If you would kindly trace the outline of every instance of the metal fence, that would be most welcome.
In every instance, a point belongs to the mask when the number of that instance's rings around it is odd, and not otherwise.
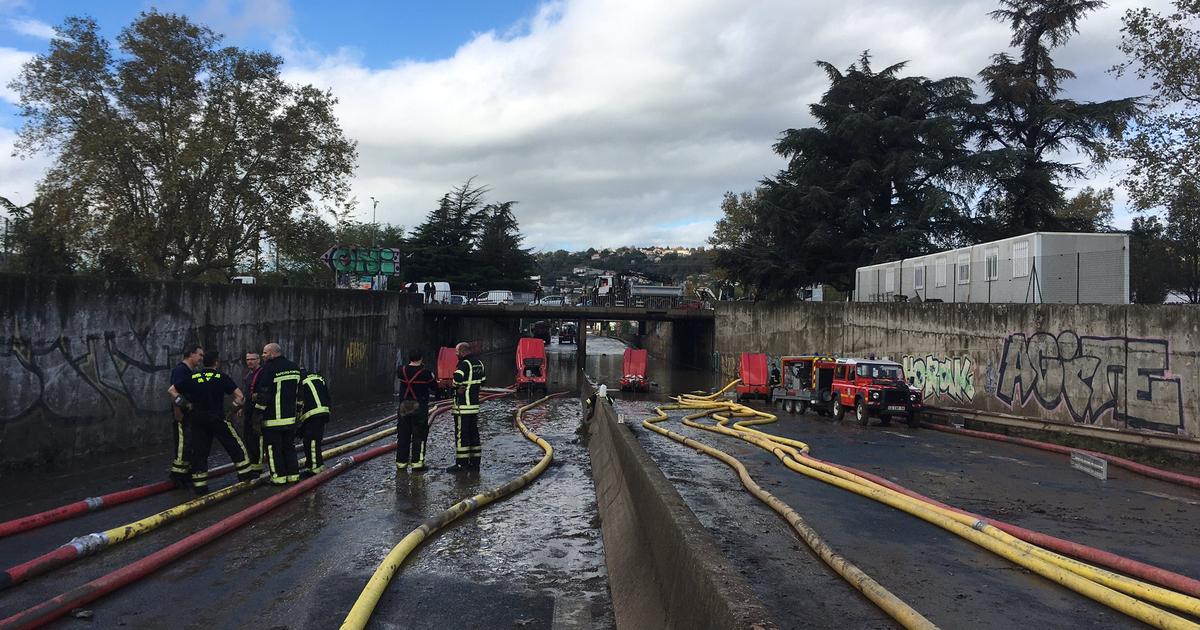
[[[937,254],[858,269],[853,300],[860,302],[893,302],[1122,304],[1130,302],[1129,272],[1127,252],[1123,250],[1076,252],[1038,256],[1002,257],[998,255]]]

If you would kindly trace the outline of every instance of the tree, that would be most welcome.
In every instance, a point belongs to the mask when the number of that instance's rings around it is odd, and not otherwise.
[[[480,222],[480,233],[475,254],[476,267],[480,272],[479,286],[491,286],[515,289],[532,289],[533,285],[529,278],[536,273],[537,267],[531,251],[522,247],[523,238],[512,210],[516,202],[508,201],[497,204],[490,204],[484,208]]]
[[[39,198],[24,206],[18,206],[6,198],[0,196],[0,206],[11,216],[5,245],[6,250],[11,249],[11,256],[3,263],[7,271],[56,275],[73,273],[78,265],[78,261],[65,242],[83,228],[70,222],[71,217],[56,216],[55,207]]]
[[[220,46],[220,36],[182,16],[151,11],[142,14],[119,34],[117,54],[100,34],[93,19],[71,17],[58,27],[48,53],[31,59],[11,86],[20,98],[19,111],[24,120],[17,145],[24,155],[43,151],[55,154],[54,164],[38,186],[38,195],[51,213],[88,228],[65,243],[89,267],[111,271],[122,268],[144,277],[190,279],[232,274],[239,258],[256,247],[263,234],[282,235],[321,209],[323,203],[344,201],[355,160],[355,144],[345,138],[333,113],[334,97],[313,87],[288,84],[280,77],[281,58],[270,54]]]
[[[985,188],[979,208],[986,220],[984,237],[1000,237],[1040,230],[1062,229],[1063,225],[1055,211],[1065,204],[1063,183],[1084,176],[1086,171],[1080,165],[1059,160],[1056,156],[1067,150],[1077,150],[1094,165],[1102,165],[1111,158],[1110,141],[1120,138],[1129,120],[1139,111],[1136,99],[1130,98],[1085,104],[1061,97],[1063,83],[1076,77],[1072,71],[1055,65],[1050,51],[1065,44],[1078,30],[1078,23],[1089,13],[1105,5],[1102,0],[1001,0],[1001,8],[991,13],[992,18],[1009,23],[1012,29],[1011,45],[1019,51],[1016,57],[1006,52],[997,53],[979,74],[989,99],[975,107],[972,129],[980,150],[978,161],[983,168]]]
[[[436,208],[428,214],[426,220],[415,228],[409,239],[409,255],[403,268],[404,277],[409,281],[422,281],[432,279],[470,286],[477,286],[480,280],[473,255],[475,241],[483,217],[482,212],[487,188],[473,186],[472,179],[454,188],[440,199]]]
[[[1172,281],[1173,270],[1175,266],[1163,226],[1157,217],[1134,217],[1130,234],[1130,286],[1133,294],[1132,298],[1135,303],[1144,304],[1162,304],[1167,297]]]
[[[1168,204],[1165,232],[1169,252],[1177,273],[1172,276],[1171,287],[1183,294],[1190,304],[1200,304],[1200,187],[1191,182],[1184,182]]]
[[[935,80],[901,76],[902,62],[876,72],[865,53],[844,72],[825,62],[817,63],[828,75],[831,84],[819,103],[809,106],[818,126],[786,130],[774,150],[789,163],[775,178],[764,180],[755,195],[726,196],[722,206],[725,213],[711,242],[716,248],[715,263],[730,278],[756,288],[760,295],[792,296],[799,287],[825,282],[846,290],[853,285],[854,268],[870,263],[916,255],[956,241],[963,225],[964,188],[970,163],[964,125],[973,97],[968,79],[956,77]]]
[[[1082,189],[1062,206],[1054,210],[1055,220],[1067,230],[1083,232],[1110,232],[1114,230],[1114,192],[1112,188],[1096,189],[1089,186]]]

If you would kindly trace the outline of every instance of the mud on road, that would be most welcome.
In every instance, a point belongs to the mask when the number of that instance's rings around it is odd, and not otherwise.
[[[1127,556],[1196,577],[1200,540],[1194,534],[1200,518],[1200,492],[1118,471],[1105,483],[1070,469],[1065,457],[1030,449],[930,431],[834,423],[814,415],[781,417],[781,422],[758,428],[809,443],[815,457],[864,469],[949,504]],[[1121,628],[1142,627],[1138,622],[1055,584],[914,517],[790,471],[769,454],[742,441],[682,426],[677,411],[664,426],[739,457],[762,487],[793,506],[830,545],[940,627],[1054,627]],[[894,627],[893,623],[819,561],[778,516],[743,490],[733,471],[717,460],[639,427],[637,437],[735,564],[740,567],[781,627]],[[651,416],[648,402],[617,401],[629,421]]]

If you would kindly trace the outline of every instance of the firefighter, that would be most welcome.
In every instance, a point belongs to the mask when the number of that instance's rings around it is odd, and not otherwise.
[[[172,411],[174,457],[170,469],[170,479],[181,489],[188,487],[190,465],[189,442],[187,434],[190,430],[188,419],[188,411],[182,406],[173,402]],[[199,366],[204,357],[204,351],[201,346],[193,344],[184,348],[181,362],[173,368],[170,374],[170,386],[175,387],[189,380],[194,370]],[[168,389],[168,394],[173,401],[178,397],[170,395]]]
[[[203,361],[204,368],[193,372],[187,380],[170,386],[168,390],[178,406],[191,408],[188,416],[191,427],[190,460],[191,484],[195,494],[202,495],[208,493],[208,459],[214,437],[221,443],[235,466],[240,482],[254,477],[242,442],[225,413],[224,399],[226,395],[233,394],[235,406],[240,406],[244,401],[243,393],[232,378],[220,371],[219,354],[214,351],[206,354]]]
[[[265,405],[246,401],[244,405],[238,408],[237,414],[242,418],[243,437],[252,471],[261,473],[263,469],[261,461],[263,449],[263,443],[260,424]],[[242,391],[247,395],[253,392],[255,380],[261,371],[260,358],[258,353],[246,352],[245,359],[246,371],[243,378]]]
[[[428,432],[428,405],[431,391],[436,387],[436,379],[432,373],[423,366],[423,355],[418,349],[408,353],[408,364],[397,369],[397,375],[403,387],[398,411],[396,464],[398,472],[405,472],[410,465],[412,472],[423,472],[425,468],[424,458]]]
[[[306,478],[323,471],[322,441],[326,425],[330,419],[330,410],[331,400],[326,383],[322,376],[314,372],[308,372],[302,369],[299,400],[301,406],[299,435],[302,439],[307,459],[307,468],[301,474],[301,478]]]
[[[280,346],[276,343],[268,343],[261,354],[264,361],[261,371],[255,382],[253,395],[255,402],[263,404],[265,408],[262,413],[262,433],[266,458],[271,471],[271,483],[278,486],[299,481],[298,461],[293,444],[296,436],[297,410],[297,394],[302,379],[297,365],[283,356]]]
[[[470,358],[470,345],[464,342],[456,344],[456,353],[460,360],[453,377],[455,392],[452,411],[455,421],[455,437],[456,441],[455,464],[447,469],[448,472],[479,471],[482,452],[478,423],[480,388],[487,378],[482,361]]]

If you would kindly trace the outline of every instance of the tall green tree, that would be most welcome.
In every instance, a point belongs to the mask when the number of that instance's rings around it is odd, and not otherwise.
[[[70,223],[88,226],[65,244],[83,264],[102,270],[122,269],[143,277],[189,279],[234,273],[238,260],[265,235],[282,234],[327,203],[344,201],[356,157],[354,143],[345,138],[333,112],[334,97],[312,86],[289,84],[280,77],[281,59],[274,55],[220,45],[221,36],[185,17],[153,11],[143,13],[120,33],[115,51],[90,18],[69,18],[57,28],[48,53],[31,59],[10,86],[20,97],[19,112],[23,118],[18,147],[24,153],[49,152],[55,163],[38,186],[39,198],[54,216],[69,216]]]
[[[973,97],[968,78],[954,77],[934,80],[918,76],[902,76],[903,62],[876,71],[867,52],[844,72],[825,62],[819,62],[831,84],[819,102],[810,106],[816,127],[786,130],[774,150],[789,163],[776,177],[765,180],[756,195],[725,198],[725,216],[711,242],[716,249],[715,262],[727,277],[753,287],[762,296],[792,296],[798,288],[815,283],[829,283],[844,290],[852,286],[856,266],[919,254],[956,242],[963,226],[964,189],[971,157],[966,147],[965,123]]]
[[[1095,188],[1087,185],[1062,205],[1054,210],[1055,219],[1063,227],[1071,231],[1088,232],[1114,232],[1114,190],[1110,188]]]
[[[1111,157],[1110,142],[1119,139],[1139,106],[1134,97],[1094,103],[1076,101],[1062,96],[1064,82],[1075,78],[1074,72],[1056,65],[1050,52],[1066,43],[1078,30],[1078,23],[1090,13],[1106,4],[1100,0],[1000,0],[1001,8],[991,13],[992,18],[1010,24],[1015,54],[998,52],[980,73],[987,100],[975,107],[973,129],[980,151],[978,158],[985,175],[980,210],[984,220],[975,238],[1009,236],[1032,231],[1064,228],[1055,211],[1065,205],[1064,183],[1084,176],[1086,168],[1058,157],[1065,151],[1076,150],[1096,166],[1106,163]]]
[[[1143,217],[1134,217],[1130,233],[1130,286],[1134,303],[1145,304],[1163,304],[1173,283],[1173,276],[1178,266],[1174,260],[1164,227],[1156,216]]]
[[[404,278],[409,281],[449,281],[453,285],[478,286],[481,276],[475,264],[474,247],[483,216],[487,188],[474,185],[472,179],[444,194],[437,207],[428,214],[425,221],[414,229],[408,241],[409,254],[403,267]]]
[[[479,285],[522,290],[533,289],[533,284],[529,278],[537,273],[537,266],[531,251],[523,247],[523,237],[520,233],[518,224],[512,210],[517,202],[508,201],[497,204],[490,204],[483,209],[480,221],[480,231],[474,258],[476,267],[479,271]]]

